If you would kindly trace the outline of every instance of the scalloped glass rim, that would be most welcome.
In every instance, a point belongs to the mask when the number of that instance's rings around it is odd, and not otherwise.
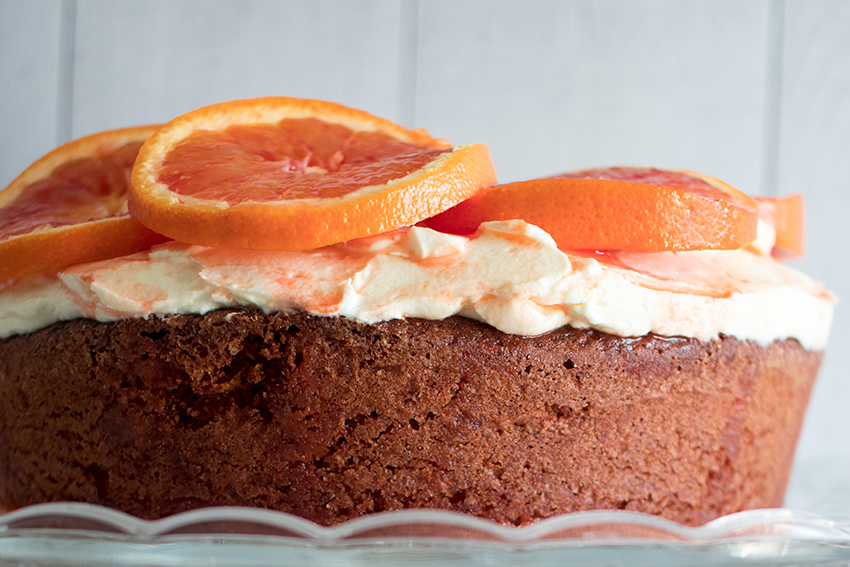
[[[132,540],[150,542],[169,539],[173,536],[248,536],[281,538],[326,546],[351,542],[361,543],[402,539],[407,541],[450,540],[467,544],[474,542],[519,545],[541,543],[549,545],[556,543],[655,543],[660,542],[700,544],[727,541],[734,538],[754,538],[837,543],[850,546],[850,524],[839,524],[818,515],[784,509],[751,510],[722,517],[699,527],[687,527],[659,517],[628,511],[593,511],[565,514],[522,527],[505,526],[486,520],[454,512],[419,509],[377,513],[328,527],[285,513],[257,508],[217,507],[189,511],[158,520],[144,520],[113,509],[82,503],[49,503],[30,506],[0,516],[0,537],[18,536],[37,531],[84,534],[88,537],[109,536],[129,536]]]
[[[596,511],[568,514],[519,528],[500,525],[471,516],[436,510],[408,510],[370,515],[328,528],[288,514],[254,508],[210,508],[196,510],[149,522],[114,510],[80,503],[38,504],[0,516],[0,564],[34,567],[121,566],[178,567],[238,566],[243,567],[285,567],[331,565],[379,567],[467,566],[512,567],[517,565],[607,567],[614,565],[637,567],[734,567],[850,564],[850,524],[838,524],[819,516],[780,509],[748,511],[724,517],[697,528],[687,527],[653,516],[624,511]]]

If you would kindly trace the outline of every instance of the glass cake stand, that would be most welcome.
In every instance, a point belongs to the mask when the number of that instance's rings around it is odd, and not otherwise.
[[[0,516],[0,565],[55,566],[225,566],[439,566],[576,565],[585,566],[850,565],[850,523],[835,522],[816,515],[782,509],[749,511],[727,516],[695,529],[655,517],[626,511],[599,511],[568,514],[520,528],[506,527],[469,516],[442,511],[414,510],[376,514],[328,528],[287,514],[252,508],[210,508],[184,513],[156,521],[145,521],[111,509],[76,503],[53,503],[28,507]]]
[[[827,458],[796,463],[785,504],[802,512],[785,509],[748,511],[727,516],[694,529],[655,517],[626,511],[600,511],[569,514],[520,528],[506,527],[468,516],[448,512],[415,510],[377,514],[327,528],[287,514],[252,508],[210,508],[184,513],[156,521],[145,521],[108,508],[72,503],[42,504],[0,515],[0,565],[53,566],[203,566],[207,567],[238,566],[502,566],[524,564],[531,566],[743,566],[850,565],[850,458]]]

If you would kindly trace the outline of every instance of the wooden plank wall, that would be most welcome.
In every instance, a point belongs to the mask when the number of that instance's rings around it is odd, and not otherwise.
[[[654,0],[648,3],[625,0],[280,0],[1,0],[0,5],[0,186],[4,186],[33,160],[63,141],[108,128],[165,121],[195,107],[228,99],[276,94],[328,99],[364,109],[409,126],[423,127],[456,143],[488,142],[503,182],[596,165],[639,164],[702,170],[755,194],[804,193],[809,208],[809,254],[798,265],[845,298],[850,298],[850,225],[843,216],[850,211],[850,5],[842,0]],[[836,433],[850,431],[850,379],[850,320],[839,306],[827,362],[814,397],[799,453],[802,459],[850,453],[850,440]]]

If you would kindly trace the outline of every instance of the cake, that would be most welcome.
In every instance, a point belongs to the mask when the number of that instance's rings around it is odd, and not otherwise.
[[[372,512],[414,507],[449,509],[516,526],[569,511],[627,508],[694,525],[740,509],[780,507],[804,411],[819,366],[831,302],[810,281],[765,257],[745,251],[708,255],[710,263],[736,254],[750,274],[761,264],[788,276],[788,285],[755,283],[746,302],[726,306],[733,326],[753,322],[743,339],[710,330],[711,322],[693,320],[694,304],[725,300],[650,289],[623,279],[630,269],[590,257],[569,258],[570,290],[580,289],[585,275],[602,284],[573,305],[574,327],[555,321],[553,330],[523,334],[509,328],[529,320],[484,301],[465,315],[423,319],[445,307],[446,282],[425,287],[441,290],[432,303],[409,307],[414,317],[388,317],[386,298],[398,299],[391,289],[363,304],[360,316],[317,315],[328,303],[318,296],[312,304],[265,313],[255,305],[219,305],[216,298],[235,297],[241,282],[221,266],[236,264],[230,251],[166,243],[147,254],[67,270],[60,283],[4,291],[15,306],[68,296],[47,288],[98,290],[99,297],[87,297],[89,313],[109,313],[112,323],[77,317],[0,341],[0,439],[4,504],[10,507],[67,499],[108,505],[148,519],[208,505],[261,505],[329,525]],[[327,266],[363,254],[360,271],[379,283],[395,273],[402,294],[408,290],[401,265],[441,273],[445,267],[411,251],[430,247],[432,254],[450,256],[435,240],[463,249],[466,260],[455,260],[454,272],[469,273],[485,259],[502,265],[520,293],[551,285],[535,269],[518,278],[519,260],[548,271],[562,253],[546,243],[545,235],[524,223],[494,223],[459,247],[459,238],[418,229],[380,239],[379,251],[343,245],[324,250],[325,274],[338,275]],[[207,299],[202,315],[120,316],[115,308],[141,305],[128,269],[150,282],[139,265],[161,275],[165,266],[181,266],[173,276],[190,293]],[[624,317],[616,304],[605,321],[606,286],[626,285],[621,298],[637,304],[636,293],[677,295],[679,319],[643,332],[613,328],[647,316]],[[318,289],[315,253],[259,253],[271,273],[277,265],[300,266],[289,278]],[[812,328],[798,328],[799,339],[775,339],[768,334],[784,325],[782,311],[757,312],[789,297],[795,299]],[[195,262],[194,274],[205,272],[207,289],[187,279],[186,266]],[[646,269],[631,276],[647,287]],[[692,338],[675,325],[691,326]],[[172,291],[171,302],[186,303]]]
[[[449,234],[417,225],[309,250],[249,250],[169,241],[133,253],[73,265],[0,283],[0,506],[10,509],[50,501],[77,501],[109,506],[148,520],[207,506],[253,506],[288,512],[326,526],[372,513],[411,508],[454,510],[512,526],[582,510],[619,509],[648,513],[693,526],[747,508],[780,507],[806,407],[828,337],[834,299],[818,283],[771,258],[775,232],[763,222],[757,240],[738,249],[655,252],[564,250],[540,227],[516,219],[485,222],[472,234]]]

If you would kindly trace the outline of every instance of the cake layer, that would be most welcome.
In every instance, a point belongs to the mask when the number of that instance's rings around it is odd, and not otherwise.
[[[616,508],[645,512],[693,525],[739,510],[781,505],[801,421],[822,355],[790,339],[761,345],[724,336],[710,341],[650,335],[631,339],[566,326],[536,337],[510,335],[468,318],[394,320],[375,324],[296,313],[264,314],[255,310],[219,310],[206,314],[127,319],[109,323],[79,319],[0,341],[0,505],[12,507],[68,499],[108,505],[147,519],[209,505],[248,505],[282,510],[328,525],[373,512],[413,507],[456,510],[512,525],[573,511]]]

